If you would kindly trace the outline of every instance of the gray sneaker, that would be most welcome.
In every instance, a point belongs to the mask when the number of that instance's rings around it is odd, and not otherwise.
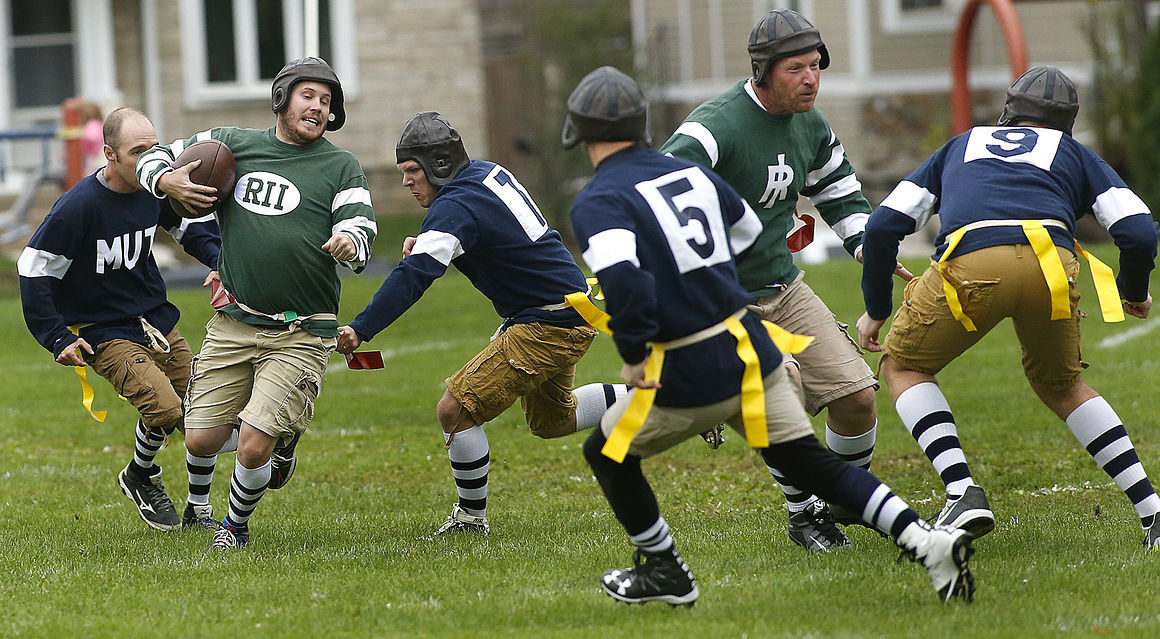
[[[173,530],[181,524],[181,519],[178,515],[171,500],[165,493],[160,466],[154,466],[156,473],[142,480],[130,472],[131,463],[118,474],[117,481],[123,493],[133,501],[145,523],[156,530],[169,531]]]
[[[946,505],[932,523],[937,527],[955,528],[969,532],[973,538],[977,539],[992,531],[995,525],[995,519],[984,492],[981,487],[973,485],[967,487],[963,494],[956,498],[948,498]]]
[[[820,552],[851,545],[850,539],[836,527],[828,506],[822,499],[817,499],[802,511],[788,515],[788,536],[794,543],[812,552]]]
[[[448,518],[428,539],[451,533],[471,533],[485,536],[489,535],[490,529],[487,517],[470,515],[456,503],[453,507],[452,513]]]

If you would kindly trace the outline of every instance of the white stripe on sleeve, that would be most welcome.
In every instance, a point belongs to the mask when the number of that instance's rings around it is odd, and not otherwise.
[[[718,161],[719,157],[719,148],[714,136],[709,129],[699,122],[690,122],[683,122],[674,133],[688,136],[698,141],[704,149],[710,161],[710,168],[714,167]]]
[[[930,219],[937,199],[935,195],[925,188],[913,182],[904,180],[881,202],[880,206],[890,208],[916,220],[916,230],[922,228]]]
[[[869,213],[856,213],[847,216],[830,227],[843,241],[853,236],[864,231],[869,217]]]
[[[636,238],[634,233],[627,229],[614,228],[600,232],[589,238],[587,250],[583,252],[582,257],[593,272],[598,273],[608,267],[621,262],[628,262],[639,269],[640,264],[636,252]]]
[[[36,277],[52,277],[58,279],[62,279],[73,261],[69,258],[41,250],[25,247],[18,260],[18,272],[20,276],[29,278]]]
[[[353,187],[341,191],[334,196],[331,207],[332,212],[347,204],[357,203],[371,206],[370,191],[364,187]]]
[[[730,227],[730,243],[734,254],[738,254],[750,247],[757,239],[763,228],[761,221],[757,215],[746,201],[742,200],[744,211],[743,216]]]
[[[460,240],[454,235],[442,231],[428,230],[419,235],[412,250],[412,254],[418,253],[427,254],[445,266],[450,265],[451,261],[464,253]]]
[[[1140,214],[1151,215],[1147,205],[1130,189],[1122,187],[1113,187],[1097,196],[1092,208],[1096,218],[1106,230],[1125,217]]]

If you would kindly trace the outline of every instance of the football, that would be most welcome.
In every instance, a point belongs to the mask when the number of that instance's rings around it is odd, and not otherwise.
[[[227,145],[217,140],[210,139],[194,143],[185,148],[172,164],[175,169],[200,159],[202,163],[190,172],[190,180],[200,185],[211,186],[217,189],[217,200],[210,208],[198,208],[198,214],[192,214],[174,198],[170,197],[170,203],[175,213],[183,217],[200,217],[217,211],[232,194],[236,180],[236,167],[233,155]]]

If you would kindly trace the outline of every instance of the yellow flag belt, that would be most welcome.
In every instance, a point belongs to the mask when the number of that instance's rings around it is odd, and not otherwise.
[[[1068,279],[1054,244],[1045,226],[1054,226],[1066,229],[1065,225],[1057,220],[986,220],[965,225],[947,236],[947,248],[937,262],[942,281],[943,290],[953,317],[961,323],[967,331],[973,332],[977,330],[973,321],[964,312],[956,290],[950,281],[946,267],[947,260],[967,232],[980,228],[1004,226],[1020,226],[1036,255],[1050,292],[1052,308],[1051,320],[1071,318]],[[1091,269],[1104,321],[1117,322],[1124,320],[1123,308],[1120,303],[1118,290],[1112,270],[1093,255],[1085,251],[1076,240],[1074,244],[1076,252],[1088,261]]]
[[[741,400],[742,416],[747,442],[753,448],[769,447],[765,408],[765,395],[760,363],[747,330],[740,321],[747,310],[743,309],[718,324],[692,336],[665,343],[654,343],[645,367],[645,381],[660,380],[667,345],[670,350],[708,339],[727,330],[737,340],[737,356],[745,364],[741,386]],[[628,407],[613,429],[602,449],[604,455],[618,462],[623,462],[633,439],[644,423],[655,399],[656,389],[636,388]],[[565,303],[576,310],[591,326],[611,335],[608,325],[609,315],[597,307],[585,293],[573,293],[565,297]],[[813,341],[815,337],[793,334],[772,323],[762,322],[776,346],[783,352],[793,354],[800,353]]]

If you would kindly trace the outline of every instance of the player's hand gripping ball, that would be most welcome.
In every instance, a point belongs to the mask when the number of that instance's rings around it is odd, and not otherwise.
[[[187,147],[171,164],[175,169],[200,159],[202,163],[190,172],[190,180],[201,185],[215,187],[217,191],[215,204],[207,208],[195,207],[197,214],[191,214],[182,204],[171,197],[170,203],[174,211],[182,217],[200,217],[218,210],[232,194],[236,181],[236,165],[233,155],[228,146],[217,140],[211,139],[197,142]]]

